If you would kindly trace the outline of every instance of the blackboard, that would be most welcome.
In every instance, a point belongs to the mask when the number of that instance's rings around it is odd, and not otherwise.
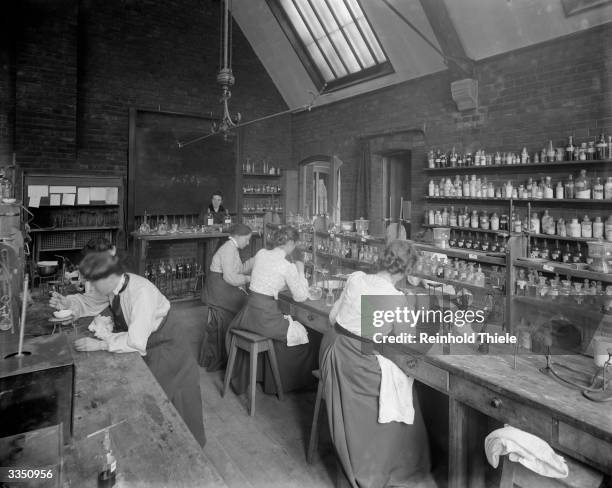
[[[130,120],[130,141],[128,206],[131,222],[135,216],[143,216],[145,211],[150,215],[177,215],[196,214],[209,204],[212,192],[221,191],[224,196],[224,206],[232,212],[236,210],[236,198],[235,194],[237,137],[229,134],[227,141],[219,134],[179,149],[177,142],[191,140],[210,132],[212,119],[203,117],[169,113],[132,110]]]

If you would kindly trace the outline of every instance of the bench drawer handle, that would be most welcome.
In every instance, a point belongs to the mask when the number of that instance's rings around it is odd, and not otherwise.
[[[502,400],[498,398],[493,398],[490,402],[491,407],[496,408],[496,409],[501,407],[502,405]]]

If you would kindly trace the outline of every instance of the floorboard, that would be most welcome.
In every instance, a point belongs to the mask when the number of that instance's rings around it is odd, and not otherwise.
[[[223,378],[222,372],[210,373],[201,368],[201,385],[207,441],[205,452],[229,486],[233,488],[330,488],[334,486],[336,465],[324,414],[320,421],[319,447],[312,465],[306,463],[306,447],[310,431],[315,394],[315,390],[288,394],[281,403],[276,396],[264,394],[259,387],[256,397],[256,417],[248,416],[247,394],[237,396],[230,390],[225,398],[221,397]],[[198,301],[173,304],[173,319],[180,323],[196,357],[201,340],[206,309]]]

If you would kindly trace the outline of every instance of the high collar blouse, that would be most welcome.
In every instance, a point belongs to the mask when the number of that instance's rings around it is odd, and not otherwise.
[[[285,253],[282,249],[276,248],[272,250],[261,249],[255,256],[251,277],[250,290],[254,292],[278,298],[278,293],[287,287],[292,294],[294,300],[298,302],[305,301],[308,297],[308,283],[302,272],[300,274],[296,265],[287,261]]]

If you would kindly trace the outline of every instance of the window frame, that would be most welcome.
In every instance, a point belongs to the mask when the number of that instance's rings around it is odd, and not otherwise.
[[[265,0],[304,67],[318,90],[322,90],[325,86],[324,93],[331,92],[380,77],[396,72],[395,71],[383,46],[376,32],[370,22],[361,4],[361,0],[355,0],[359,5],[381,50],[387,60],[354,73],[348,74],[340,78],[326,82],[315,61],[311,57],[284,9],[278,0]],[[352,51],[353,47],[349,43],[349,47]],[[365,36],[363,41],[367,43]],[[324,57],[325,53],[321,50]]]

